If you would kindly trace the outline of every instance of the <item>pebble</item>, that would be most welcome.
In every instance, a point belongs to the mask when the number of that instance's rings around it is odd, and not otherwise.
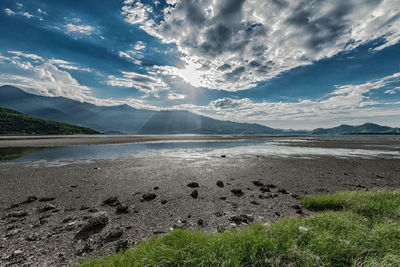
[[[216,185],[221,188],[225,187],[224,186],[224,185],[223,181],[220,180],[216,182]]]
[[[264,185],[260,187],[260,191],[263,193],[267,192],[271,192],[270,187],[268,187]]]
[[[154,193],[146,193],[142,195],[142,201],[150,201],[156,198],[158,196]]]
[[[118,206],[117,206],[116,210],[116,214],[118,214],[129,213],[129,207],[125,205],[121,204]]]
[[[277,191],[280,193],[285,194],[289,194],[287,190],[283,188],[281,188]]]
[[[96,233],[97,233],[101,232],[104,227],[108,224],[109,219],[106,213],[99,213],[89,218],[88,222],[82,226],[82,227],[75,236],[74,239],[86,239],[92,235]]]
[[[250,216],[243,214],[236,216],[229,217],[231,218],[229,220],[237,225],[241,224],[243,223],[248,224],[252,222],[253,222],[254,219]]]
[[[54,200],[56,197],[43,197],[38,200],[41,202],[46,202]]]
[[[190,194],[191,197],[195,199],[199,198],[198,197],[198,195],[199,195],[197,190],[193,190]]]
[[[17,212],[13,212],[8,215],[9,217],[18,218],[27,216],[29,214],[25,211],[15,211]]]
[[[106,243],[115,241],[122,237],[123,233],[123,229],[121,227],[117,226],[118,227],[113,228],[108,232],[104,238],[104,242],[106,242]]]
[[[199,187],[199,184],[195,182],[190,182],[192,183],[188,183],[187,186],[191,188],[195,188]]]
[[[164,205],[169,202],[166,200],[161,200],[160,204],[161,203],[163,205]]]
[[[232,189],[231,191],[235,196],[240,197],[244,195],[244,193],[241,189],[235,188],[236,189]]]
[[[257,181],[253,181],[253,184],[256,186],[260,187],[264,185],[264,183],[260,181],[256,180]]]

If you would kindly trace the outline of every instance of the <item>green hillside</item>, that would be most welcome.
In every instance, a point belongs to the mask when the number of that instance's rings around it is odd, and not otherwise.
[[[61,135],[84,134],[100,134],[100,133],[91,129],[67,124],[54,121],[44,120],[25,114],[15,110],[0,107],[0,135]]]

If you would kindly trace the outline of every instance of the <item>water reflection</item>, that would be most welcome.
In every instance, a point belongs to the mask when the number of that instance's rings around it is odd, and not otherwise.
[[[286,146],[282,140],[269,140],[262,139],[258,140],[222,141],[179,141],[123,144],[101,145],[68,146],[50,149],[31,149],[21,150],[13,148],[8,151],[21,151],[17,159],[17,153],[3,156],[8,157],[9,163],[18,163],[27,162],[61,164],[60,165],[77,162],[86,162],[101,159],[115,159],[129,157],[150,157],[154,156],[177,157],[191,158],[212,157],[220,157],[223,153],[229,157],[240,157],[246,155],[272,156],[287,157],[333,156],[338,157],[361,157],[366,158],[383,157],[400,158],[400,151],[379,150],[357,149],[324,148],[314,147],[306,147]]]

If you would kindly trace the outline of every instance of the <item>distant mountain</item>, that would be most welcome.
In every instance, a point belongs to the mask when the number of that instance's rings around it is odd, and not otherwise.
[[[84,134],[98,134],[100,133],[91,129],[67,124],[53,121],[39,119],[12,109],[0,107],[0,135],[61,135]]]
[[[16,87],[6,85],[0,87],[0,106],[11,108],[42,119],[58,121],[90,128],[108,134],[208,134],[281,134],[283,131],[256,124],[238,123],[228,121],[222,121],[203,116],[197,115],[187,111],[157,111],[138,109],[133,108],[127,105],[115,106],[98,106],[87,103],[83,103],[62,97],[49,97],[30,94]]]
[[[345,125],[341,125],[337,127],[324,129],[323,128],[319,128],[312,131],[311,130],[311,134],[399,134],[400,132],[400,128],[394,128],[386,126],[382,126],[377,124],[371,123],[365,123],[365,124],[357,126]]]

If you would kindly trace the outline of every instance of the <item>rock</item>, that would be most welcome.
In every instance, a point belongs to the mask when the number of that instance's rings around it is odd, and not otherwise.
[[[271,192],[270,188],[264,185],[260,187],[260,191],[263,193],[267,192]]]
[[[81,206],[79,210],[86,210],[90,209],[90,207],[85,205],[83,206]]]
[[[38,200],[41,202],[45,202],[52,201],[57,197],[43,197]]]
[[[12,212],[8,214],[8,217],[19,218],[27,216],[29,214],[25,211],[15,211],[17,212]]]
[[[254,205],[259,205],[261,204],[255,201],[251,201],[250,203]]]
[[[300,199],[300,196],[297,194],[292,194],[294,193],[290,194],[290,196],[296,199]]]
[[[216,182],[216,185],[221,188],[225,187],[224,186],[224,185],[223,181],[219,180]]]
[[[276,188],[277,186],[273,184],[265,184],[266,187],[272,188]]]
[[[260,187],[264,185],[264,183],[260,181],[256,180],[257,181],[253,181],[253,184],[256,186]]]
[[[252,222],[253,222],[254,219],[251,217],[247,215],[243,214],[242,214],[238,216],[231,216],[229,220],[237,225],[239,225],[243,223],[248,224]]]
[[[276,211],[275,214],[276,216],[280,217],[281,216],[280,212]]]
[[[150,201],[156,198],[158,196],[154,193],[146,193],[142,195],[142,201]]]
[[[56,209],[56,207],[54,205],[47,203],[45,206],[38,208],[38,212],[41,213],[52,210]]]
[[[103,205],[106,205],[114,207],[119,205],[121,204],[118,198],[118,197],[113,196],[111,197],[110,197],[106,199],[103,201]]]
[[[225,155],[221,155],[221,158],[225,158],[227,156]]]
[[[226,200],[228,198],[224,197],[220,197],[220,200]]]
[[[156,186],[152,189],[154,190],[158,190],[159,188],[160,187]]]
[[[356,187],[359,188],[366,188],[366,186],[359,184],[357,184]]]
[[[118,241],[118,242],[116,246],[116,252],[120,252],[125,250],[128,249],[129,244],[127,240],[122,240]]]
[[[92,235],[101,232],[103,229],[108,223],[109,219],[106,213],[99,213],[89,218],[88,222],[82,226],[82,227],[75,236],[74,239],[78,240],[79,239],[86,239]]]
[[[301,210],[303,209],[297,209],[296,212],[296,214],[300,214],[301,215],[305,213]]]
[[[197,190],[193,190],[190,194],[191,197],[195,199],[199,198],[198,197],[198,195],[199,195]]]
[[[12,204],[9,209],[13,209],[19,207],[19,204]]]
[[[204,223],[205,224],[203,219],[199,219],[197,222],[197,225],[201,227],[204,227]]]
[[[199,187],[199,184],[195,182],[190,182],[192,183],[188,183],[187,186],[191,188],[195,188]]]
[[[301,226],[299,226],[299,231],[303,232],[307,232],[309,229],[305,227]]]
[[[381,175],[379,175],[377,173],[376,178],[383,179],[385,177]]]
[[[300,210],[301,208],[301,206],[297,204],[295,204],[291,205],[292,208],[296,210]]]
[[[118,214],[129,213],[129,207],[125,205],[121,204],[118,206],[117,206],[116,210],[116,214]]]
[[[285,194],[289,194],[286,189],[282,188],[281,188],[277,191],[280,193]]]
[[[161,200],[161,204],[164,205],[169,202],[166,200]]]
[[[244,195],[244,193],[241,189],[235,188],[237,189],[232,189],[231,191],[235,196],[240,197]]]
[[[118,226],[119,227],[112,228],[106,235],[103,239],[106,243],[115,241],[122,237],[123,233],[123,229],[122,228]]]

